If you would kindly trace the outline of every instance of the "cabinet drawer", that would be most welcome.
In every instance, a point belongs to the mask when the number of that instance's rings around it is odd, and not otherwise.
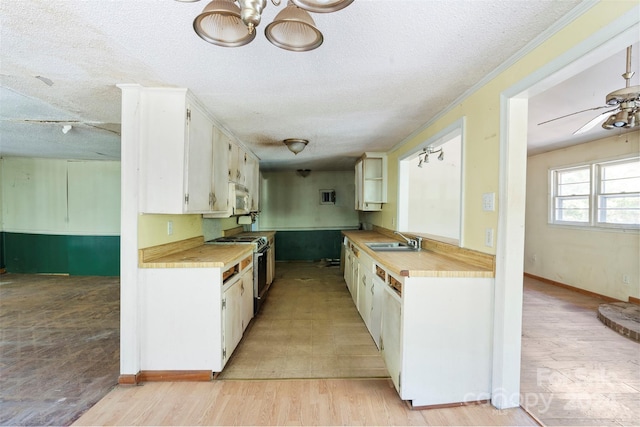
[[[401,296],[402,294],[402,283],[393,277],[389,275],[389,285],[397,294]]]
[[[245,269],[247,266],[251,264],[252,260],[252,256],[250,256],[241,261],[240,265],[240,269],[241,271]]]

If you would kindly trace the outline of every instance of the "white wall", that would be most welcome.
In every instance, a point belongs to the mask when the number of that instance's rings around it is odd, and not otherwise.
[[[3,158],[2,177],[1,183],[3,231],[22,233],[95,235],[120,235],[120,163],[113,161],[75,161],[31,158]]]
[[[358,213],[354,210],[355,198],[355,171],[327,171],[319,172],[313,171],[305,178],[300,176],[294,171],[263,172],[263,180],[261,190],[262,211],[258,219],[260,229],[285,230],[334,229],[358,227]],[[332,189],[336,191],[336,205],[320,205],[320,190]]]
[[[625,154],[638,155],[639,149],[640,131],[620,136],[614,135],[604,139],[534,156],[528,158],[527,182],[524,272],[610,297],[626,301],[629,296],[640,297],[640,234],[636,231],[620,231],[597,229],[589,229],[552,225],[548,224],[548,172],[549,168],[618,157]],[[630,284],[623,284],[623,275],[629,275]]]
[[[457,242],[460,238],[461,178],[462,161],[461,152],[461,139],[459,135],[434,149],[442,148],[444,155],[443,161],[437,160],[438,153],[429,156],[430,162],[418,167],[419,161],[417,157],[409,162],[408,224],[406,231],[421,233],[453,239]],[[405,208],[401,204],[400,209]]]

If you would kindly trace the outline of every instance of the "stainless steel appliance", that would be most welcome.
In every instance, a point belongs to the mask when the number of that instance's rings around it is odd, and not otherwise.
[[[228,236],[211,240],[204,242],[207,244],[250,244],[254,245],[253,260],[254,303],[254,314],[258,312],[262,303],[266,297],[268,289],[267,278],[267,252],[270,248],[268,241],[266,237],[246,236]]]

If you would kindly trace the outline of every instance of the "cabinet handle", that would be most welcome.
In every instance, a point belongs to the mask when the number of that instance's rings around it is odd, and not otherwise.
[[[241,288],[240,286],[241,294],[242,296],[244,292],[244,285],[245,284],[241,283]]]

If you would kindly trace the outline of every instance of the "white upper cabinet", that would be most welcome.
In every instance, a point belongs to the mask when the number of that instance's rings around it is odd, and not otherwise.
[[[186,89],[169,89],[160,88],[146,90],[142,98],[142,110],[140,176],[141,187],[140,206],[142,212],[153,213],[196,213],[210,210],[210,197],[213,156],[213,124],[203,109]]]
[[[227,147],[228,153],[227,157],[228,161],[228,179],[229,181],[246,187],[249,195],[249,207],[250,211],[254,212],[259,210],[259,164],[258,160],[248,153],[239,145],[235,142],[229,139],[227,143]]]
[[[200,213],[215,217],[229,217],[232,213],[229,188],[230,181],[250,188],[251,210],[258,210],[258,190],[259,162],[222,130],[216,127],[213,120],[206,110],[187,89],[163,88],[147,88],[141,97],[141,108],[140,212],[166,214]]]
[[[244,167],[245,161],[245,155],[244,150],[241,149],[240,146],[233,141],[229,140],[228,143],[228,178],[229,182],[239,183],[237,184],[245,185]]]
[[[217,212],[228,212],[230,207],[228,177],[228,159],[227,150],[229,138],[220,129],[214,128],[213,133],[213,160],[212,183],[212,194],[211,199],[212,211]]]
[[[250,201],[249,199],[250,210],[253,212],[259,211],[259,181],[260,177],[259,168],[259,164],[257,160],[252,157],[248,156],[245,165],[246,188],[248,189]]]
[[[355,200],[355,209],[363,211],[374,211],[382,209],[382,204],[387,202],[387,158],[385,153],[366,152],[357,162],[355,168],[355,185],[356,189]]]

